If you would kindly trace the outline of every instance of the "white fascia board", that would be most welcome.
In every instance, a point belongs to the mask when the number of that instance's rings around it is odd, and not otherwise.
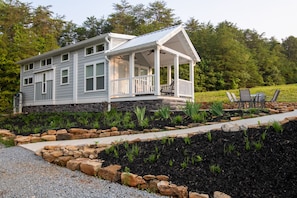
[[[189,44],[190,49],[191,47],[191,51],[192,51],[194,56],[196,60],[193,61],[199,62],[201,61],[200,57],[197,52],[192,43],[188,35],[184,29],[182,29],[183,34],[185,38],[186,39],[188,44]]]
[[[108,34],[103,34],[98,36],[97,36],[83,41],[60,48],[44,53],[40,55],[35,56],[25,59],[19,61],[15,64],[23,64],[40,60],[44,58],[55,56],[63,53],[76,50],[82,48],[91,44],[97,41],[104,40],[106,36],[110,35]]]
[[[142,51],[145,49],[153,48],[157,46],[157,43],[155,42],[150,42],[152,43],[147,43],[143,45],[135,46],[129,48],[125,48],[118,50],[115,49],[114,51],[112,50],[106,53],[107,56],[112,56],[122,54],[126,54],[126,53]]]

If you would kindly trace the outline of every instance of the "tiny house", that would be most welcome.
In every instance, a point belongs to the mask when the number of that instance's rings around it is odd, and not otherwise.
[[[69,111],[102,111],[112,107],[124,110],[130,110],[136,106],[145,106],[150,109],[158,108],[163,105],[174,105],[188,101],[194,101],[194,66],[200,59],[198,54],[195,49],[182,25],[178,25],[143,35],[136,36],[112,33],[104,34],[36,56],[25,59],[17,62],[21,68],[20,79],[20,94],[22,107],[19,111],[28,112],[46,112]],[[188,79],[180,79],[179,70],[180,65],[184,65],[188,68],[189,74]],[[161,69],[167,73],[167,79],[162,85],[160,73]]]

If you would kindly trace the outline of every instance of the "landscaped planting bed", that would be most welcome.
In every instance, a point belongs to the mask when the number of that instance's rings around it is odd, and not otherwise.
[[[98,158],[104,160],[104,166],[112,164],[120,164],[123,172],[128,170],[132,173],[139,175],[167,175],[173,184],[187,186],[190,191],[202,193],[206,193],[212,195],[214,191],[221,191],[233,197],[295,197],[297,193],[297,121],[292,121],[282,126],[275,122],[269,127],[252,128],[245,131],[233,132],[212,131],[205,134],[182,138],[164,138],[158,141],[140,142],[133,144],[124,143],[119,145],[115,145],[104,151],[99,154]]]

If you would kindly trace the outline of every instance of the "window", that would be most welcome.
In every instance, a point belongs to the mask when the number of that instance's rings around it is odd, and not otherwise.
[[[105,88],[105,67],[103,62],[100,63],[90,64],[89,64],[85,66],[85,90],[88,91],[104,90]]]
[[[29,63],[31,64],[24,65],[24,71],[32,70],[33,68],[33,63]]]
[[[61,62],[65,62],[69,60],[69,53],[65,53],[67,54],[62,54],[61,57]]]
[[[104,51],[104,44],[99,44],[101,45],[96,45],[96,53]]]
[[[41,66],[47,66],[52,64],[52,58],[48,58],[48,59],[41,60],[40,63]]]
[[[46,73],[43,73],[42,84],[42,94],[46,94],[47,87],[46,78]]]
[[[24,86],[33,84],[33,78],[31,77],[26,77],[28,78],[24,78],[24,83],[23,81]]]
[[[104,51],[105,47],[104,49],[104,44],[100,44],[98,45],[97,45],[85,48],[85,54],[86,56],[89,55],[96,53],[100,53],[100,52]]]
[[[61,85],[68,84],[69,82],[69,69],[67,68],[65,69],[61,69]]]
[[[88,55],[93,54],[94,53],[94,49],[93,46],[91,47],[86,48],[85,54]]]

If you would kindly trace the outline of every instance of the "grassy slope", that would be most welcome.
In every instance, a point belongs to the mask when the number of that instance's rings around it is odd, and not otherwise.
[[[251,94],[254,94],[258,92],[262,92],[267,95],[266,96],[266,100],[269,101],[272,97],[276,89],[280,89],[280,94],[277,101],[280,102],[297,102],[297,84],[290,84],[288,85],[267,86],[266,86],[251,88],[250,90]],[[219,91],[199,92],[195,92],[195,98],[196,102],[200,103],[201,102],[212,102],[217,101],[228,102],[228,97],[227,99],[226,92],[227,90],[221,90]],[[239,99],[239,89],[234,89],[232,90],[228,90],[229,91],[235,93],[235,94]]]

